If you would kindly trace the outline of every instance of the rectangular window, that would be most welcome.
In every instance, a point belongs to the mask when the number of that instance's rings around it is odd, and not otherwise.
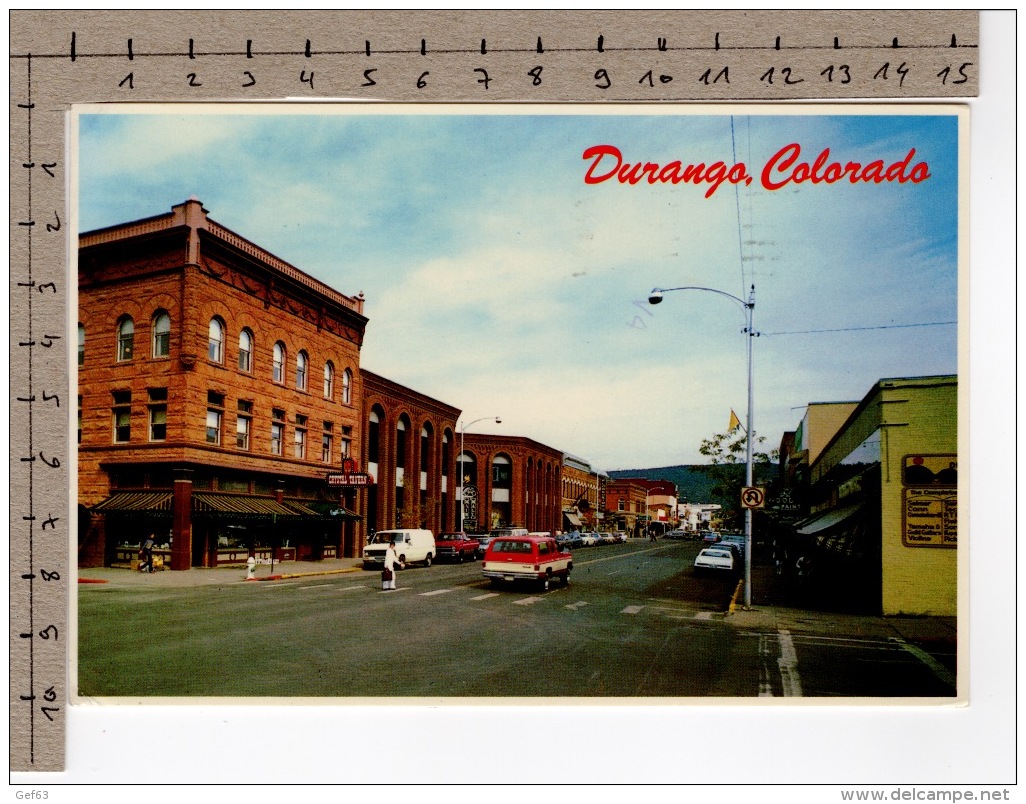
[[[331,460],[333,441],[332,435],[328,432],[322,433],[322,447],[321,458],[322,462],[330,464]]]
[[[236,445],[238,449],[249,450],[250,446],[250,418],[240,415],[237,419],[237,424]]]
[[[114,443],[126,443],[130,441],[131,431],[130,411],[131,391],[114,391],[112,394],[114,406],[112,410],[113,416]]]
[[[78,444],[82,442],[83,418],[82,408],[83,402],[83,398],[80,394],[78,397],[78,412],[77,435]]]
[[[224,402],[225,396],[221,393],[213,391],[208,391],[208,405],[219,407],[224,407]]]
[[[166,441],[167,405],[152,405],[149,409],[149,441]]]
[[[277,455],[282,455],[284,434],[284,425],[279,422],[273,422],[271,426],[271,453]]]
[[[294,435],[294,457],[299,458],[305,458],[306,442],[306,431],[301,429],[297,428]]]
[[[221,442],[221,422],[222,414],[220,410],[208,409],[206,417],[206,442],[219,445]]]
[[[347,438],[343,438],[341,441],[341,456],[342,460],[344,460],[351,457],[351,440]]]

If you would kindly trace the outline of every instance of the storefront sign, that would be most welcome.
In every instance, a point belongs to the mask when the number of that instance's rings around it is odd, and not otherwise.
[[[905,545],[911,547],[957,547],[957,454],[937,455],[906,455],[903,460],[903,519],[902,538]]]
[[[373,485],[373,478],[369,473],[354,472],[352,473],[328,473],[326,477],[327,484],[332,487],[359,487]]]

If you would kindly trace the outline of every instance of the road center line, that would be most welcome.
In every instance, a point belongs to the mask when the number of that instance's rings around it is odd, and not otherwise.
[[[422,593],[420,593],[420,596],[433,596],[437,595],[444,594],[454,591],[453,589],[443,589]]]

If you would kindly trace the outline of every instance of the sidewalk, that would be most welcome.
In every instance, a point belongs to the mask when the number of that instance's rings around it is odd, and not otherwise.
[[[219,585],[246,582],[247,568],[239,566],[231,566],[211,569],[197,568],[181,571],[164,570],[151,573],[144,573],[125,568],[78,568],[79,587],[94,582],[118,586],[170,588],[182,588],[207,585]],[[363,560],[342,558],[317,561],[294,561],[276,562],[272,571],[269,565],[261,564],[256,567],[255,574],[257,581],[362,572]]]
[[[922,616],[877,616],[781,607],[753,605],[750,610],[738,609],[724,617],[725,622],[735,627],[763,631],[787,631],[793,635],[808,634],[837,639],[879,639],[896,638],[918,642],[955,643],[957,635],[957,622],[955,617]]]

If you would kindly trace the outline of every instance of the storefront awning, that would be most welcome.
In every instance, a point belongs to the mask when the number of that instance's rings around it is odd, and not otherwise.
[[[124,512],[147,513],[170,513],[172,496],[171,492],[129,491],[119,491],[114,493],[89,509],[93,512],[100,513]]]
[[[293,519],[301,517],[301,513],[285,505],[268,498],[229,494],[217,492],[194,491],[192,495],[192,509],[194,513],[209,515],[238,515],[252,517],[268,518],[274,516]]]
[[[297,501],[287,500],[283,502],[304,516],[333,520],[341,520],[348,519],[357,521],[362,519],[359,515],[334,502],[314,501]]]
[[[861,505],[852,505],[831,510],[799,523],[796,532],[802,535],[813,536],[818,535],[830,528],[841,525],[861,511]]]
[[[574,527],[578,529],[582,527],[582,523],[579,517],[574,513],[567,512],[563,512],[563,517]]]
[[[858,558],[870,552],[868,528],[868,513],[863,505],[850,505],[824,513],[813,519],[807,520],[797,528],[798,534],[812,538],[819,549],[831,555],[850,558]]]

